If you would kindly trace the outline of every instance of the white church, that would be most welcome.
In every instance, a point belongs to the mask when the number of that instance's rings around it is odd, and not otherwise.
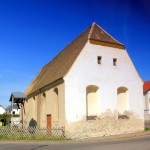
[[[140,131],[144,131],[144,117],[143,86],[143,81],[135,68],[133,63],[126,50],[124,45],[117,40],[95,23],[94,23],[83,32],[74,40],[68,45],[52,60],[42,68],[27,89],[25,93],[28,98],[24,105],[24,110],[23,119],[24,124],[28,125],[29,121],[33,118],[37,121],[38,127],[50,127],[61,126],[65,127],[65,136],[74,138],[83,137],[92,137],[127,133]]]

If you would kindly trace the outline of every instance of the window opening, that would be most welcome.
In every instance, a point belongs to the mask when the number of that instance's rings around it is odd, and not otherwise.
[[[100,56],[98,56],[97,59],[98,64],[101,64],[102,62],[102,57]]]
[[[117,64],[117,59],[115,58],[113,58],[113,66],[116,66]]]

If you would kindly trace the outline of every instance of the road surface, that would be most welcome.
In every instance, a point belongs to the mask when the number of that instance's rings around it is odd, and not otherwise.
[[[96,140],[98,141],[86,142],[88,141],[82,142],[73,142],[71,141],[62,143],[40,142],[0,142],[0,150],[150,150],[150,136],[145,136],[147,137],[143,137],[131,139],[110,140],[104,141]]]

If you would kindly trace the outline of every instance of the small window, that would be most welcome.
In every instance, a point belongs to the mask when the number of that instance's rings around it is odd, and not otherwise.
[[[101,64],[102,57],[100,56],[98,56],[97,59],[98,64]]]
[[[117,64],[117,59],[115,58],[113,58],[113,66],[116,66]]]

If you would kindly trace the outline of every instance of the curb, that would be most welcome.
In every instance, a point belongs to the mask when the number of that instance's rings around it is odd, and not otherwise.
[[[88,141],[86,142],[95,141],[99,141],[114,140],[125,139],[136,138],[148,136],[150,136],[150,131],[144,131],[140,132],[128,133],[124,134],[112,135],[108,136],[96,137],[91,137],[83,139],[76,139],[73,141],[80,142],[84,142]]]

